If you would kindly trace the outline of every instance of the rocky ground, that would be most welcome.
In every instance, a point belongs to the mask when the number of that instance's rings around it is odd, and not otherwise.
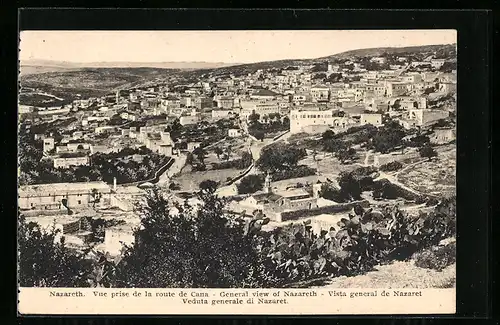
[[[395,262],[388,265],[378,266],[375,270],[359,276],[349,277],[344,276],[335,278],[316,288],[382,288],[386,289],[397,288],[416,288],[420,289],[433,288],[454,288],[456,280],[456,264],[452,264],[441,271],[437,271],[418,267],[414,265],[414,260],[404,262]]]

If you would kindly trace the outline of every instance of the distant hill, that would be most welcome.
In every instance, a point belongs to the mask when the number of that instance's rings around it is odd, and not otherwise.
[[[118,89],[126,89],[141,86],[145,86],[161,82],[174,74],[178,74],[181,70],[176,69],[146,68],[85,68],[73,70],[69,67],[58,67],[58,69],[67,69],[59,72],[46,72],[34,74],[26,74],[20,76],[21,91],[20,102],[25,105],[35,105],[37,101],[32,98],[40,98],[39,93],[46,93],[64,99],[64,102],[70,101],[77,98],[94,97],[100,96],[112,93]],[[46,101],[46,103],[59,105],[60,101],[55,100]]]
[[[237,65],[219,68],[214,69],[217,74],[236,73],[241,74],[254,72],[259,69],[269,69],[273,68],[282,69],[291,66],[302,64],[313,64],[326,61],[330,61],[342,59],[348,59],[357,57],[372,56],[379,56],[383,54],[401,54],[405,53],[416,55],[414,54],[433,53],[435,52],[448,54],[456,57],[456,44],[443,44],[439,45],[428,45],[422,46],[400,47],[371,48],[365,49],[358,49],[339,53],[324,57],[312,59],[294,59],[274,61],[261,62]],[[191,72],[194,74],[205,71],[200,70]]]
[[[388,47],[376,48],[360,49],[348,51],[329,56],[315,59],[319,61],[321,60],[336,59],[343,59],[355,57],[378,56],[385,54],[419,53],[434,52],[442,50],[449,50],[456,49],[456,44],[445,44],[443,45],[428,45],[422,46],[400,47]]]
[[[73,71],[88,68],[143,68],[176,69],[188,70],[199,69],[212,69],[234,65],[234,63],[210,62],[94,62],[86,63],[44,60],[26,60],[20,62],[20,74],[23,75],[50,72],[56,72]]]
[[[114,62],[78,63],[41,60],[22,61],[20,80],[22,88],[21,102],[32,104],[38,102],[34,98],[39,97],[42,92],[62,98],[66,101],[76,98],[92,96],[99,96],[111,93],[118,89],[124,89],[157,84],[179,77],[189,82],[197,81],[201,75],[208,73],[218,75],[232,74],[243,75],[254,72],[259,69],[283,69],[291,66],[313,64],[321,62],[347,59],[366,56],[379,56],[385,54],[402,54],[426,56],[430,54],[438,54],[442,57],[451,58],[456,58],[456,44],[447,44],[445,45],[428,45],[424,46],[375,48],[354,50],[314,59],[296,59],[262,62],[246,64],[232,64],[201,62],[172,62],[150,63],[128,63]]]

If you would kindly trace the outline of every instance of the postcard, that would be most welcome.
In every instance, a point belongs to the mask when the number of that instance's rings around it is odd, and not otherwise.
[[[455,314],[456,274],[456,167],[457,35],[455,30],[343,30],[37,31],[27,30],[20,33],[20,57],[18,122],[18,311],[21,315],[108,314],[193,315],[228,314],[257,315]]]

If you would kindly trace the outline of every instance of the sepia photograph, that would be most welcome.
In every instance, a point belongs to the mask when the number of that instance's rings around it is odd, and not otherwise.
[[[326,290],[332,297],[346,290],[390,290],[393,295],[416,295],[422,289],[456,289],[456,184],[457,34],[455,30],[308,30],[68,31],[21,31],[19,43],[18,164],[18,284],[20,288],[171,289],[244,289],[281,289],[290,297],[295,289]],[[189,295],[191,307],[210,303],[208,296]],[[226,299],[237,299],[239,294],[226,294]]]

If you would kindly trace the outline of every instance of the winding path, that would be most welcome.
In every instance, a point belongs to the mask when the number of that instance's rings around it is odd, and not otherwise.
[[[284,139],[290,136],[290,132],[283,133],[279,136],[272,139],[265,139],[264,141],[254,140],[252,136],[248,134],[245,128],[242,125],[241,127],[247,136],[247,143],[249,150],[252,155],[253,162],[250,169],[230,185],[224,186],[217,189],[216,193],[220,196],[226,196],[235,195],[234,184],[238,184],[239,182],[244,176],[257,174],[258,170],[255,165],[256,161],[260,158],[262,150],[266,147],[276,142]]]

